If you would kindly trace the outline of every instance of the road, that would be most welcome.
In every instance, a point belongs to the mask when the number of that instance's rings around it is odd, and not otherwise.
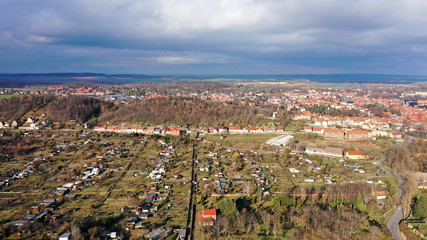
[[[391,234],[393,239],[396,240],[403,240],[402,236],[400,231],[399,224],[401,220],[404,217],[402,208],[399,204],[398,208],[397,206],[395,212],[393,215],[390,219],[389,224],[388,222],[387,227]]]
[[[191,176],[191,181],[189,201],[188,209],[187,232],[187,240],[193,240],[194,238],[194,231],[196,212],[196,205],[194,197],[194,195],[197,189],[197,175],[196,171],[197,165],[197,144],[196,141],[193,145],[192,165]]]
[[[405,194],[405,181],[402,180],[396,176],[382,165],[380,162],[373,162],[373,164],[391,176],[399,183],[400,189],[400,199],[398,205],[394,207],[396,209],[394,213],[390,219],[389,223],[387,224],[387,228],[391,234],[393,239],[396,240],[404,240],[400,231],[400,227],[399,226],[400,222],[404,217],[404,207],[402,201],[402,199]]]

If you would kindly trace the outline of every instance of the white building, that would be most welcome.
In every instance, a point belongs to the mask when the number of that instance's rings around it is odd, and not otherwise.
[[[291,142],[294,138],[293,136],[289,135],[280,135],[280,136],[273,138],[267,141],[266,143],[272,146],[285,146]]]

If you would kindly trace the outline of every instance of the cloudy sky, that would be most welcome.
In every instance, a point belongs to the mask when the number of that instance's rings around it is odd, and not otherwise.
[[[166,74],[253,74],[366,73],[427,75],[427,0],[186,0],[0,0],[0,73],[45,72],[88,72]]]

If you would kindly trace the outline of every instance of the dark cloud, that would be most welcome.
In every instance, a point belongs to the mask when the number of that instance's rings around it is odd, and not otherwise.
[[[0,72],[19,72],[86,71],[152,73],[245,73],[333,73],[337,72],[374,73],[427,74],[427,63],[423,56],[427,53],[427,14],[427,2],[423,0],[378,0],[374,2],[367,0],[352,1],[334,0],[190,0],[183,1],[175,0],[58,0],[54,1],[38,0],[2,0],[0,4],[1,19],[0,24]]]

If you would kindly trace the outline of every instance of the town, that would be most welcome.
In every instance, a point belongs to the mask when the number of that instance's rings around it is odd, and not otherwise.
[[[406,236],[426,236],[427,225],[422,207],[427,198],[427,140],[427,90],[425,85],[399,88],[392,84],[380,84],[334,87],[296,81],[283,84],[193,83],[168,83],[114,86],[86,84],[71,84],[23,89],[3,89],[0,110],[1,157],[0,200],[1,222],[0,238],[5,239],[269,239],[296,238],[311,239],[320,234],[329,239],[390,239],[389,224],[401,213],[407,219],[399,226]]]

